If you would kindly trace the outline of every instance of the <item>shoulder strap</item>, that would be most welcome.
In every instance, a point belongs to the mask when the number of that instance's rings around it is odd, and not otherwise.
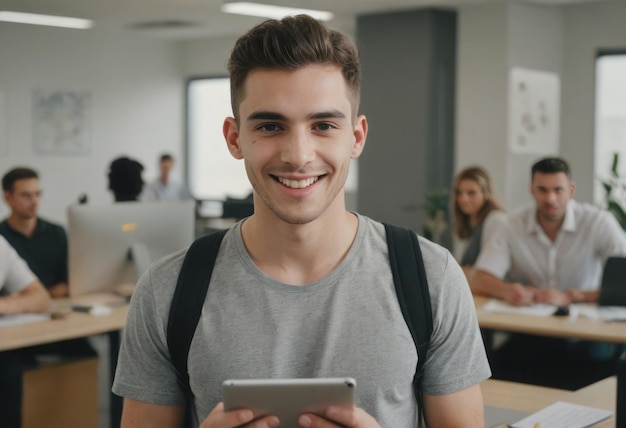
[[[192,243],[187,252],[181,268],[170,308],[167,330],[167,343],[171,359],[177,370],[180,384],[188,391],[189,387],[189,379],[187,367],[187,362],[190,346],[199,320],[215,262],[221,242],[227,230],[222,230],[198,239]]]
[[[402,313],[410,331],[416,346],[418,355],[418,363],[413,381],[416,396],[420,399],[421,395],[421,384],[423,373],[423,362],[425,361],[433,328],[431,301],[421,251],[416,233],[408,229],[388,224],[384,224],[386,231],[390,263],[395,287]]]

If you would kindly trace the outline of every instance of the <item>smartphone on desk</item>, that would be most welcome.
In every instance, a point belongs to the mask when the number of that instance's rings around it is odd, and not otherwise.
[[[223,382],[222,387],[222,392],[225,411],[247,408],[253,411],[256,419],[268,415],[276,415],[280,421],[280,425],[288,427],[297,426],[297,418],[304,413],[312,413],[322,415],[326,408],[332,405],[352,407],[355,403],[356,380],[349,377],[341,378],[312,378],[290,379],[230,379]]]

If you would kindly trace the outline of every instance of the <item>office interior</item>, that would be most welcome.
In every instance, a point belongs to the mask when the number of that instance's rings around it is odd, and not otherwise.
[[[436,2],[407,1],[402,9],[385,10],[342,21],[339,29],[350,32],[360,44],[358,22],[370,28],[373,34],[360,33],[363,38],[375,39],[376,16],[394,20],[394,14],[443,12],[455,15],[453,88],[454,94],[449,126],[451,145],[435,159],[447,159],[449,174],[441,175],[429,170],[427,149],[434,144],[420,127],[426,114],[421,103],[396,95],[404,88],[412,88],[411,76],[401,70],[405,63],[372,63],[371,69],[385,69],[385,77],[403,76],[393,80],[369,78],[363,82],[364,100],[361,111],[369,117],[371,131],[362,161],[357,194],[350,195],[352,207],[369,216],[421,230],[424,216],[420,207],[426,192],[449,184],[454,171],[472,164],[480,164],[490,172],[507,210],[531,201],[528,188],[530,166],[537,156],[511,153],[508,148],[509,71],[516,67],[556,73],[560,79],[559,154],[570,162],[577,187],[576,199],[593,203],[594,157],[595,60],[598,50],[626,48],[626,4],[623,0],[587,1],[457,1],[432,9]],[[143,162],[145,180],[158,176],[158,155],[169,151],[179,161],[173,173],[177,179],[185,181],[185,84],[193,76],[224,76],[226,59],[239,33],[196,38],[144,29],[104,25],[85,31],[5,23],[0,23],[0,126],[0,171],[5,171],[16,165],[27,165],[39,171],[43,193],[39,215],[66,226],[66,209],[86,193],[90,203],[113,203],[106,177],[109,161],[122,154]],[[34,146],[33,97],[36,91],[88,91],[90,95],[90,147],[82,153],[56,154],[43,151]],[[384,44],[391,58],[426,55],[429,51],[410,52],[408,45]],[[371,101],[373,94],[387,94],[384,106]],[[8,215],[7,206],[0,204],[0,217]],[[245,17],[249,27],[260,20]],[[416,83],[427,77],[414,73]],[[426,96],[419,90],[414,96]],[[370,48],[360,45],[364,53]]]

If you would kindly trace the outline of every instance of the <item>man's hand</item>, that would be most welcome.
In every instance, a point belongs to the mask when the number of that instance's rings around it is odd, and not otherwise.
[[[221,401],[210,413],[206,419],[201,423],[200,428],[231,428],[238,427],[251,421],[254,419],[254,415],[252,411],[248,409],[240,409],[227,412],[224,411],[224,407]],[[279,426],[279,419],[275,416],[265,416],[248,425],[249,428],[275,428]]]
[[[534,297],[538,290],[534,287],[530,286],[525,286],[519,283],[511,283],[505,290],[503,294],[503,300],[511,305],[518,306],[525,306],[533,304],[535,301]]]
[[[534,299],[535,303],[545,303],[552,304],[558,306],[567,306],[573,302],[569,294],[563,291],[557,289],[551,288],[546,289],[542,289],[535,292]]]
[[[362,409],[355,407],[346,407],[332,406],[325,410],[324,417],[312,414],[304,414],[300,416],[298,420],[299,426],[306,428],[337,428],[341,427],[360,428],[380,428],[380,426],[374,419],[374,418]]]

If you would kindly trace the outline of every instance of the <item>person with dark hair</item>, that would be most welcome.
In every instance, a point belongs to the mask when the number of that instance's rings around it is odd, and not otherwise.
[[[564,307],[572,303],[596,302],[604,264],[609,256],[626,256],[626,236],[614,217],[607,211],[573,200],[575,188],[567,162],[559,158],[544,158],[532,165],[530,190],[535,203],[507,215],[506,222],[496,233],[493,239],[485,245],[475,266],[476,271],[470,284],[474,293],[499,298],[513,305],[528,305],[536,303],[549,303]]]
[[[357,382],[355,406],[330,406],[323,415],[308,413],[298,415],[298,427],[373,427],[416,428],[421,409],[429,427],[484,427],[481,383],[490,373],[469,287],[460,267],[444,248],[406,230],[409,239],[419,243],[431,300],[433,329],[427,354],[419,355],[397,298],[384,225],[346,209],[344,188],[351,159],[359,157],[364,147],[368,128],[366,117],[359,114],[360,65],[356,46],[346,35],[330,30],[310,16],[301,15],[263,22],[238,39],[229,60],[233,117],[226,118],[223,127],[227,148],[235,159],[243,160],[253,191],[254,212],[227,230],[221,242],[199,321],[186,359],[191,389],[190,412],[192,427],[276,427],[281,423],[275,415],[256,416],[251,409],[224,410],[220,385],[228,378],[312,378],[352,376]],[[186,249],[158,261],[141,277],[133,294],[112,391],[124,397],[122,427],[174,427],[183,424],[186,396],[167,346],[168,313]],[[413,382],[418,360],[424,369],[419,395],[415,391]]]
[[[142,196],[142,200],[149,201],[174,201],[188,198],[188,194],[183,184],[173,179],[170,175],[174,165],[174,159],[171,154],[165,153],[160,156],[159,163],[159,176],[147,185]]]
[[[11,211],[10,216],[0,224],[0,233],[26,263],[37,278],[36,284],[41,282],[52,298],[68,297],[68,245],[66,233],[62,226],[50,222],[38,216],[38,210],[41,194],[38,174],[32,168],[18,167],[10,170],[2,178],[4,198]],[[0,381],[1,396],[11,396],[10,409],[2,409],[3,420],[19,420],[21,411],[22,387],[23,372],[28,367],[35,365],[36,358],[41,355],[86,356],[96,355],[94,351],[85,339],[76,339],[26,348],[1,356],[2,364],[11,365],[11,376],[3,376],[4,370],[0,374],[0,378],[8,380]],[[14,425],[8,422],[6,426],[20,427],[18,421]],[[13,361],[7,362],[8,357]]]
[[[614,217],[607,211],[574,200],[575,186],[568,163],[560,158],[550,157],[538,160],[532,167],[530,191],[536,202],[506,215],[506,220],[496,232],[493,239],[485,245],[475,266],[476,271],[470,282],[474,293],[494,297],[516,306],[545,303],[566,307],[572,303],[597,302],[603,266],[610,256],[626,256],[626,235]],[[614,374],[614,364],[611,360],[616,350],[611,344],[514,334],[501,346],[492,352],[490,360],[495,378],[539,384],[558,388],[575,389]]]
[[[473,267],[480,253],[483,244],[491,239],[495,230],[504,217],[504,213],[495,194],[495,189],[491,177],[484,168],[473,166],[464,169],[457,174],[454,181],[451,202],[454,218],[453,253],[468,278],[473,272]]]
[[[11,210],[10,215],[0,225],[0,233],[16,250],[43,284],[53,298],[68,296],[68,246],[66,233],[62,226],[50,222],[38,216],[38,211],[41,194],[38,174],[33,169],[24,167],[10,169],[3,177],[2,182],[5,201]]]
[[[144,183],[142,176],[142,172],[144,168],[141,163],[133,159],[126,157],[120,157],[113,160],[109,167],[108,178],[109,182],[108,187],[113,193],[116,202],[131,201],[137,201],[143,189]]]

